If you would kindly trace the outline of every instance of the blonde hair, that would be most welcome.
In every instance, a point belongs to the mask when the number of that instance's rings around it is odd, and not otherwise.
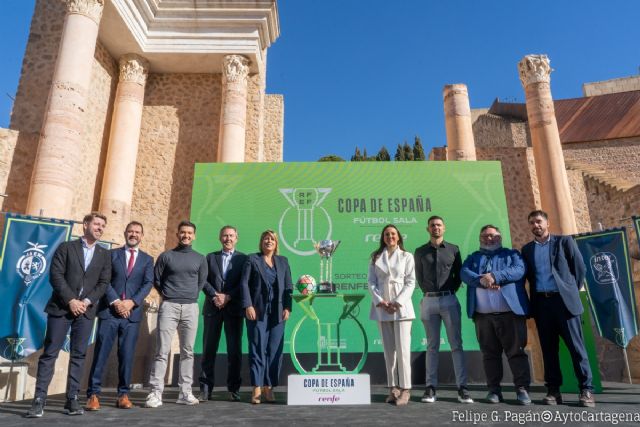
[[[259,244],[259,253],[263,253],[262,247],[262,243],[266,236],[272,236],[275,241],[276,246],[274,252],[277,256],[278,253],[279,245],[278,237],[276,233],[272,230],[268,229],[263,232],[260,237]]]

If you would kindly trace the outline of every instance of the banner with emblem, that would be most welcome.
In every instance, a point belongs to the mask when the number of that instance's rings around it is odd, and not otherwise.
[[[0,330],[0,357],[10,360],[19,360],[33,353],[43,346],[47,316],[44,309],[52,293],[52,289],[49,280],[49,268],[57,245],[70,239],[73,222],[53,220],[7,213],[5,216],[4,229],[0,255]]]
[[[639,246],[640,246],[640,216],[632,216],[632,220],[635,230],[636,234],[636,238]]]
[[[628,247],[628,241],[625,227],[578,235],[575,239],[586,265],[586,287],[596,325],[600,335],[625,349],[629,342],[638,332],[638,324],[634,291]]]

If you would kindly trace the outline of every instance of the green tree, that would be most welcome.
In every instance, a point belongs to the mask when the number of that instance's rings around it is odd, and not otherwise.
[[[363,157],[358,147],[357,148],[356,146],[354,155],[351,157],[351,161],[363,161]]]
[[[406,160],[405,157],[405,152],[402,145],[400,144],[399,143],[394,157],[394,159],[397,161],[402,161]]]
[[[321,162],[343,162],[346,160],[341,157],[334,154],[330,154],[320,158],[318,161]]]
[[[426,160],[425,152],[424,151],[423,146],[422,146],[420,137],[416,135],[415,138],[414,142],[413,151],[414,160],[417,161],[422,161]]]
[[[382,146],[381,148],[375,157],[377,161],[389,161],[391,160],[390,155],[385,146]]]
[[[405,141],[403,147],[402,146],[404,153],[404,160],[409,161],[415,160],[414,159],[414,155],[413,150],[409,144]]]

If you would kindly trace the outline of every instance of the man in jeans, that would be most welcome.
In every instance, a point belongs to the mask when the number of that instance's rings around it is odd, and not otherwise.
[[[442,218],[438,216],[431,216],[428,221],[427,231],[430,235],[430,241],[416,249],[414,256],[415,262],[416,279],[424,295],[421,304],[421,316],[425,329],[427,341],[426,362],[426,389],[421,402],[432,403],[436,401],[436,391],[438,376],[438,365],[441,324],[444,323],[448,339],[450,343],[458,391],[458,400],[462,403],[474,403],[467,388],[467,379],[461,332],[461,307],[455,294],[461,284],[460,271],[462,262],[459,247],[444,240],[445,225]]]
[[[179,398],[175,403],[189,405],[198,404],[198,400],[192,393],[193,371],[193,349],[197,331],[199,311],[197,299],[206,281],[207,269],[205,257],[193,250],[191,244],[195,240],[196,226],[187,220],[179,223],[177,236],[179,241],[178,246],[161,254],[158,258],[154,271],[154,284],[163,299],[158,314],[156,351],[149,381],[151,389],[146,399],[145,407],[155,408],[162,405],[162,395],[169,353],[174,333],[178,331],[180,347],[179,380]]]

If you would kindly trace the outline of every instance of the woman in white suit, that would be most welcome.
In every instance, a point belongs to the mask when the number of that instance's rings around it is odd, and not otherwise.
[[[399,406],[406,405],[410,399],[411,379],[411,326],[415,315],[412,300],[412,295],[415,285],[414,259],[412,254],[404,250],[402,237],[398,229],[393,225],[387,225],[382,230],[379,248],[372,254],[368,272],[368,288],[372,297],[370,319],[378,322],[384,350],[388,386],[391,392],[385,401]]]

